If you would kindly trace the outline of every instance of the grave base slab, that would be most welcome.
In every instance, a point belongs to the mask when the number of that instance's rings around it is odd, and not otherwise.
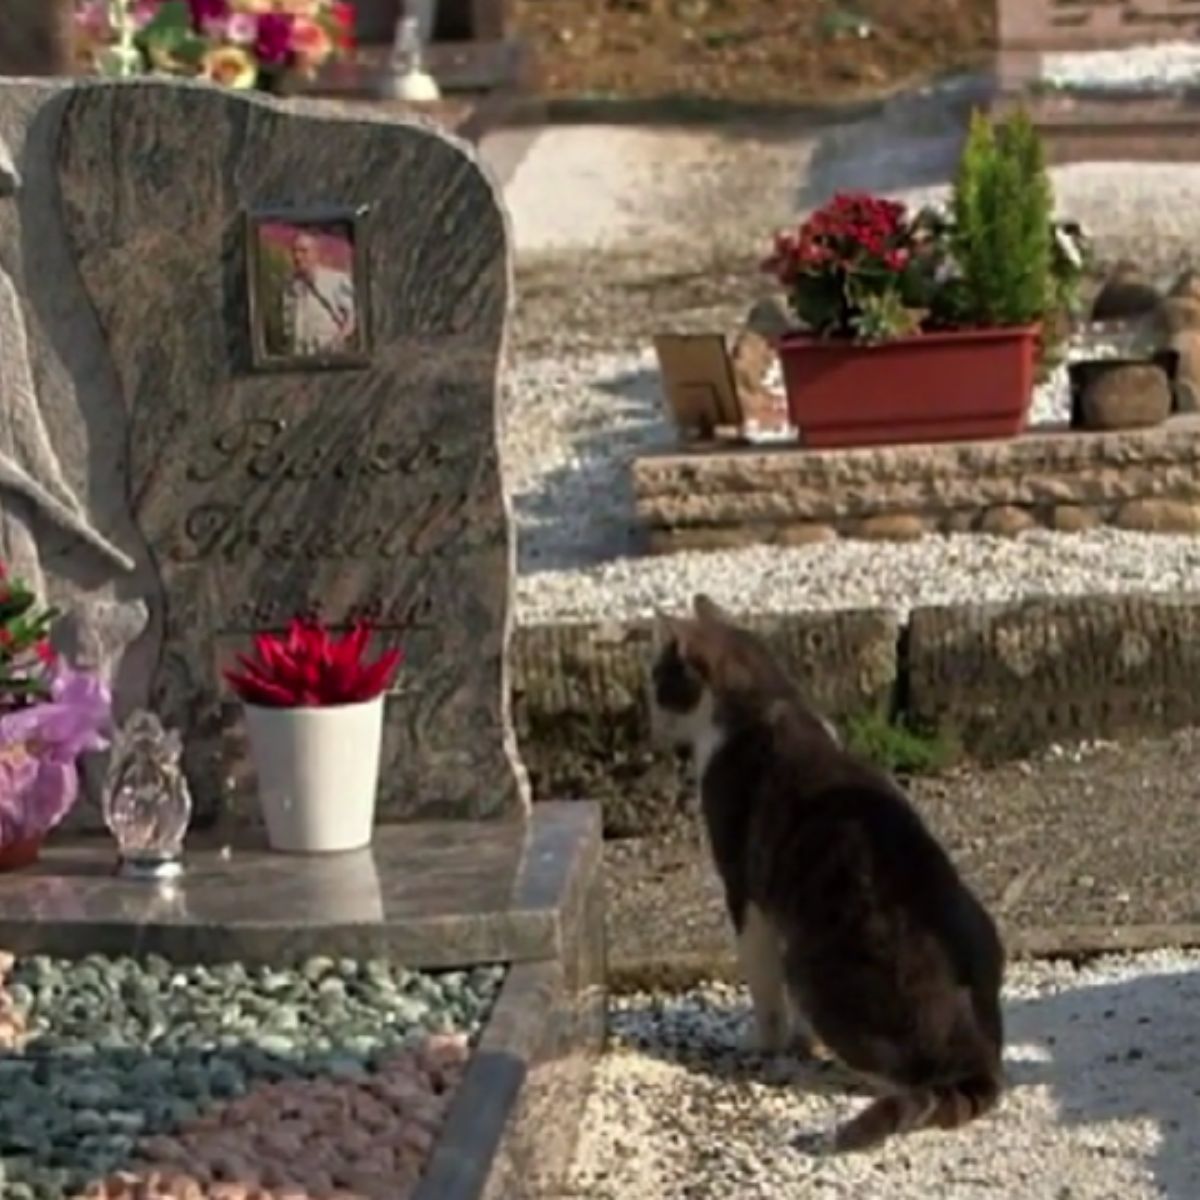
[[[0,947],[14,952],[78,958],[90,953],[143,956],[154,953],[178,962],[239,961],[293,966],[311,956],[386,957],[413,968],[449,968],[503,962],[509,969],[414,1200],[508,1200],[554,1194],[571,1156],[594,1060],[603,1044],[606,1008],[601,825],[596,804],[540,803],[527,820],[418,823],[380,826],[371,850],[326,856],[272,854],[256,839],[223,846],[215,836],[189,840],[185,875],[171,887],[116,878],[112,843],[106,838],[50,840],[38,865],[0,876]]]

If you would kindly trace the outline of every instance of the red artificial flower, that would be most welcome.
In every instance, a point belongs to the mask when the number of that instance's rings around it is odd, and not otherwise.
[[[357,703],[374,699],[390,687],[403,658],[400,649],[388,650],[372,663],[364,661],[364,654],[374,629],[362,621],[341,638],[334,638],[322,623],[298,618],[292,621],[283,635],[261,633],[254,637],[254,657],[238,654],[238,668],[225,671],[226,680],[244,702],[263,707],[321,707]]]
[[[36,643],[34,649],[38,658],[44,665],[51,666],[57,661],[57,655],[48,639],[43,638]]]

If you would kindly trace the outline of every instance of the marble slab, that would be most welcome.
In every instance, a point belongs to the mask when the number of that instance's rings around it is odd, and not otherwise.
[[[226,849],[209,837],[190,840],[185,877],[170,888],[116,878],[111,840],[96,837],[50,842],[37,866],[0,876],[0,947],[19,953],[160,955],[177,961],[297,963],[310,956],[389,957],[415,968],[453,967],[490,962],[565,961],[570,986],[581,978],[579,938],[604,939],[585,902],[600,870],[602,848],[598,807],[587,803],[538,803],[529,819],[486,822],[417,822],[379,826],[371,850],[324,857],[272,854],[254,837]]]

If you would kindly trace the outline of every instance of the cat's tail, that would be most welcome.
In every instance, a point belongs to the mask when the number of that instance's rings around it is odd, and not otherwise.
[[[837,1152],[852,1152],[874,1148],[893,1135],[925,1128],[955,1129],[990,1111],[998,1103],[1003,1085],[999,1072],[989,1070],[946,1085],[915,1088],[879,1098],[837,1129],[834,1142]]]

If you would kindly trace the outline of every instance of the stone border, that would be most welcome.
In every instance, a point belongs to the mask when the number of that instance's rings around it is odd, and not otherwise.
[[[1200,417],[1187,413],[1152,427],[1109,432],[1033,431],[1012,439],[822,450],[735,448],[704,452],[661,451],[635,459],[631,469],[638,518],[653,552],[708,549],[763,543],[796,545],[835,539],[910,540],[930,533],[971,531],[1008,536],[1036,527],[1072,532],[1105,524],[1124,529],[1200,533]]]
[[[904,621],[886,609],[748,616],[746,621],[768,637],[820,708],[839,723],[865,712],[901,717],[954,735],[967,755],[985,763],[1024,757],[1054,743],[1166,732],[1200,723],[1200,594],[1166,593],[1031,599],[1010,604],[917,608]],[[652,751],[645,735],[644,670],[649,651],[649,622],[518,627],[511,655],[515,720],[521,752],[533,780],[535,798],[585,795],[602,803],[608,836],[639,836],[667,828],[690,797],[691,785],[672,759]]]
[[[568,994],[562,972],[555,964],[521,964],[511,969],[453,1102],[444,1128],[412,1200],[506,1200],[510,1197],[553,1195],[566,1177],[574,1151],[593,1066],[604,1039],[605,1007],[593,996]]]

